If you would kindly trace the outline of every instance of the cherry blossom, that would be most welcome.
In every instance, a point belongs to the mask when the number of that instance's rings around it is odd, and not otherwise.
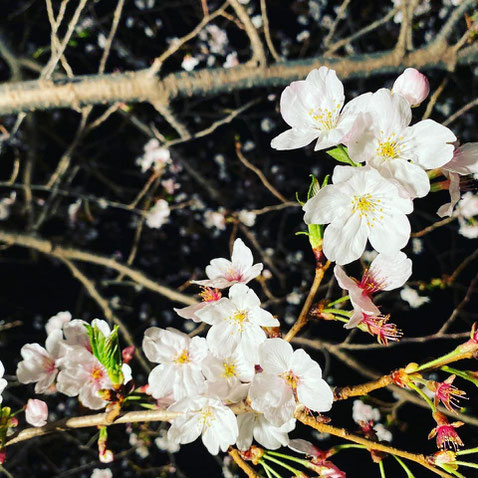
[[[214,395],[221,399],[233,402],[239,401],[246,396],[249,387],[248,383],[252,381],[255,373],[254,363],[249,360],[238,348],[232,354],[225,351],[220,352],[217,356],[210,354],[206,357],[202,363],[202,371],[208,381],[208,395]]]
[[[70,348],[63,360],[62,367],[57,379],[57,388],[59,392],[72,397],[78,396],[81,403],[86,407],[93,409],[101,409],[108,403],[98,395],[99,390],[106,389],[112,389],[112,385],[106,370],[94,356],[84,348],[79,346],[75,346]]]
[[[256,374],[252,382],[249,394],[252,408],[257,411],[263,412],[266,419],[270,421],[273,425],[280,426],[292,418],[296,407],[296,400],[311,410],[321,412],[330,411],[333,401],[333,394],[331,388],[322,378],[322,371],[318,363],[312,360],[304,350],[300,349],[294,351],[289,343],[281,339],[269,339],[259,347],[259,356],[262,373]]]
[[[108,468],[103,469],[95,468],[90,476],[90,478],[111,478],[114,476],[113,475],[112,471]]]
[[[323,241],[323,252],[328,259],[342,266],[359,258],[364,251],[368,239],[374,249],[381,253],[391,255],[406,246],[410,236],[410,224],[406,215],[413,211],[412,199],[401,197],[397,186],[380,175],[378,171],[369,166],[358,168],[347,166],[336,166],[332,177],[333,183],[324,187],[302,207],[305,212],[304,220],[308,224],[330,224],[325,230]]]
[[[195,398],[185,398],[172,405],[169,409],[169,411],[184,412],[174,420],[168,432],[168,439],[181,444],[190,443],[202,435],[202,442],[211,454],[217,455],[220,450],[226,452],[229,446],[235,443],[238,435],[238,427],[236,418],[233,412],[216,399],[204,397],[197,397]]]
[[[253,264],[253,258],[251,250],[245,245],[241,238],[239,238],[234,241],[231,261],[223,258],[218,258],[211,260],[210,264],[205,269],[208,280],[193,281],[193,283],[204,286],[221,289],[225,288],[237,283],[241,283],[246,284],[260,274],[263,268],[263,263]]]
[[[55,330],[63,330],[64,325],[71,321],[72,317],[71,313],[67,311],[59,312],[54,316],[49,319],[45,327],[47,334],[51,334]]]
[[[372,295],[377,292],[383,290],[389,291],[401,287],[408,279],[412,272],[412,262],[402,251],[398,251],[390,255],[378,254],[369,267],[364,273],[360,282],[348,276],[340,266],[335,266],[334,273],[340,287],[348,292],[352,304],[355,312],[350,321],[346,324],[346,328],[351,328],[357,325],[362,319],[362,314],[378,315],[380,312],[376,305],[372,302]]]
[[[48,335],[45,345],[45,348],[36,343],[24,345],[21,350],[21,354],[23,359],[18,365],[16,373],[19,381],[24,384],[36,382],[35,389],[35,393],[46,393],[50,387],[54,382],[59,370],[59,365],[63,356],[65,355],[66,351],[61,330],[55,330]]]
[[[48,414],[48,406],[44,401],[36,399],[29,399],[26,406],[25,413],[26,422],[35,427],[40,427],[44,426],[47,422]]]
[[[409,303],[412,308],[416,308],[420,307],[424,304],[430,302],[430,298],[425,296],[420,296],[416,290],[406,286],[400,291],[400,295],[402,299]]]
[[[136,163],[140,166],[143,173],[152,168],[156,170],[159,169],[165,165],[171,163],[171,159],[170,152],[168,149],[161,147],[159,142],[157,139],[153,138],[146,143],[144,147],[144,155],[137,159]]]
[[[245,451],[251,447],[253,439],[266,448],[270,450],[278,449],[282,446],[287,446],[289,442],[288,433],[295,429],[296,419],[291,419],[280,426],[274,426],[260,413],[249,412],[243,413],[237,416],[237,420],[239,429],[239,435],[236,444],[239,449]]]
[[[317,139],[315,150],[322,150],[341,143],[343,138],[351,129],[362,104],[366,101],[366,97],[362,96],[350,102],[343,108],[345,99],[343,84],[337,77],[336,72],[325,67],[321,67],[310,72],[305,80],[293,82],[282,93],[280,103],[282,117],[291,128],[273,139],[271,143],[272,148],[282,150],[294,149],[303,147]]]
[[[449,448],[456,451],[459,447],[463,446],[463,443],[455,429],[465,424],[461,421],[449,423],[445,415],[439,412],[434,412],[433,415],[437,425],[430,433],[428,438],[431,439],[436,437],[437,447],[441,449]]]
[[[478,173],[478,143],[466,143],[455,149],[452,160],[440,168],[444,175],[449,178],[449,184],[450,202],[443,205],[438,209],[437,213],[440,217],[451,216],[453,211],[453,209],[460,199],[460,176],[464,176]]]
[[[403,188],[403,194],[408,194],[411,198],[424,196],[430,191],[430,184],[425,169],[432,169],[441,167],[452,159],[454,146],[450,144],[457,140],[455,135],[446,127],[430,119],[424,120],[409,127],[412,116],[410,106],[404,97],[400,95],[392,95],[389,89],[381,89],[368,98],[362,128],[355,131],[348,143],[348,149],[350,156],[354,161],[361,162],[365,161],[380,172],[384,177],[393,180]]]
[[[407,101],[411,107],[417,107],[426,99],[429,93],[430,89],[429,83],[427,77],[414,68],[407,68],[395,81],[392,88],[392,92],[403,96]]]
[[[158,199],[151,209],[146,213],[146,224],[151,228],[158,229],[162,227],[166,223],[168,219],[170,214],[170,210],[168,202],[164,199]]]
[[[207,354],[206,340],[201,337],[191,337],[173,328],[163,329],[153,327],[146,330],[143,342],[143,350],[146,356],[150,361],[160,363],[150,373],[148,379],[149,388],[154,398],[162,398],[172,392],[175,400],[179,400],[187,396],[191,396],[202,393],[205,388],[205,379],[201,372],[201,364]]]
[[[258,360],[258,346],[267,339],[266,334],[261,327],[279,327],[279,322],[271,314],[260,307],[261,303],[255,292],[244,284],[234,284],[229,291],[229,298],[223,298],[210,306],[195,313],[202,321],[211,325],[206,338],[209,349],[213,354],[232,353],[238,347],[252,361]]]
[[[201,310],[219,300],[222,296],[221,292],[217,289],[207,288],[209,287],[203,287],[203,290],[200,294],[202,302],[185,307],[180,309],[174,308],[173,310],[181,317],[187,319],[191,319],[195,322],[199,322],[202,320],[195,314],[200,310]]]

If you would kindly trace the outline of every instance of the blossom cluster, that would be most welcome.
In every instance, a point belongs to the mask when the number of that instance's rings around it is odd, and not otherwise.
[[[148,377],[149,392],[161,404],[169,404],[169,410],[181,413],[173,422],[168,434],[169,440],[180,444],[189,443],[200,437],[210,453],[216,454],[234,444],[241,450],[250,449],[253,439],[270,450],[289,444],[288,433],[295,428],[294,414],[298,403],[316,412],[327,412],[333,404],[333,391],[322,377],[321,367],[302,349],[294,350],[288,342],[275,336],[279,321],[263,308],[257,294],[246,284],[261,273],[263,264],[253,264],[252,251],[239,239],[235,240],[231,260],[220,258],[212,260],[206,271],[208,279],[196,282],[204,288],[202,295],[204,300],[199,304],[176,310],[181,317],[210,325],[206,338],[196,336],[192,337],[172,328],[164,329],[153,327],[146,331],[143,343],[143,349],[148,359],[158,364]],[[223,297],[221,290],[229,288],[228,297]]]

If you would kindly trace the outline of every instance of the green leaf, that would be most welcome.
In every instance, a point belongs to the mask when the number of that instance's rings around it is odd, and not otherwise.
[[[350,156],[349,156],[347,148],[341,145],[339,145],[339,146],[330,150],[326,151],[327,154],[336,160],[340,162],[348,164],[357,167],[361,165],[351,160]]]
[[[124,377],[122,371],[123,362],[119,345],[118,331],[118,327],[116,324],[111,333],[106,337],[97,325],[84,324],[88,333],[93,354],[105,368],[112,383],[114,385],[118,386],[123,384]]]
[[[320,185],[316,177],[312,174],[310,175],[311,179],[311,183],[310,183],[307,195],[307,200],[311,199],[313,197],[318,193],[320,189]]]

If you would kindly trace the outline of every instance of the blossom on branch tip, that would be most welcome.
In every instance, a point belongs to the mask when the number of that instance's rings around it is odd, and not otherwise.
[[[161,399],[172,392],[175,400],[179,400],[185,397],[200,394],[205,390],[205,379],[201,372],[201,364],[207,354],[206,340],[201,337],[191,337],[173,328],[163,329],[153,327],[146,330],[143,342],[143,350],[147,358],[151,361],[159,364],[151,372],[148,378],[149,390],[155,399]]]
[[[374,249],[383,254],[394,254],[405,246],[409,239],[411,230],[407,215],[413,211],[412,199],[401,197],[397,186],[380,175],[378,171],[369,166],[358,168],[347,166],[336,166],[332,177],[333,183],[325,186],[302,207],[305,212],[304,220],[308,224],[327,224],[323,238],[323,251],[326,257],[340,265],[347,264],[359,258],[364,251],[368,239]]]
[[[218,258],[211,260],[210,264],[205,269],[208,280],[192,281],[193,283],[204,286],[221,289],[229,287],[237,283],[246,284],[260,274],[263,268],[263,263],[253,264],[253,258],[251,250],[245,245],[241,238],[237,238],[234,242],[231,261],[223,258]]]
[[[333,402],[333,394],[331,388],[322,377],[322,371],[318,363],[312,360],[310,356],[302,349],[294,350],[289,343],[281,339],[269,339],[259,347],[259,361],[262,371],[254,376],[249,393],[252,409],[264,413],[265,418],[275,426],[280,426],[292,418],[296,407],[296,400],[311,410],[318,412],[325,412],[331,409]]]
[[[304,147],[316,139],[315,150],[322,150],[339,144],[352,128],[360,107],[366,99],[365,94],[351,101],[343,108],[345,99],[343,84],[337,77],[336,72],[325,67],[321,67],[310,72],[305,80],[292,82],[282,93],[280,103],[282,117],[291,128],[273,139],[271,143],[272,148],[280,150],[286,150]]]
[[[436,407],[441,402],[448,411],[455,412],[459,409],[459,398],[465,398],[466,393],[456,387],[452,384],[457,375],[452,375],[442,382],[431,381],[427,382],[427,388],[434,392],[434,402]]]
[[[277,327],[281,324],[267,311],[260,307],[261,303],[254,291],[244,284],[234,284],[229,291],[229,298],[223,298],[208,307],[195,313],[202,321],[211,325],[206,338],[210,351],[215,354],[231,353],[239,347],[242,353],[250,360],[257,363],[258,357],[258,346],[268,338],[262,327]]]
[[[395,81],[392,88],[392,93],[402,95],[407,101],[411,107],[417,107],[426,99],[429,93],[430,89],[429,83],[427,77],[414,68],[407,68]]]
[[[174,419],[172,425],[168,431],[168,439],[180,444],[185,444],[193,442],[201,435],[203,443],[211,454],[217,455],[220,450],[226,452],[229,446],[235,443],[238,436],[238,427],[236,417],[230,409],[222,404],[219,400],[205,397],[188,398],[181,400],[172,405],[168,410],[184,413]]]
[[[447,448],[456,451],[459,447],[463,446],[463,443],[455,429],[465,424],[461,421],[449,423],[445,415],[439,412],[434,412],[433,415],[437,425],[430,433],[428,438],[431,439],[436,437],[437,447],[441,449]]]

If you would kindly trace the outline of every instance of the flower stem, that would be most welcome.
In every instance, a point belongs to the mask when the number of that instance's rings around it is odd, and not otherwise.
[[[282,478],[282,476],[266,463],[262,460],[259,463],[261,464],[266,472],[266,473],[268,472],[273,476],[277,478]]]
[[[456,455],[465,455],[469,454],[478,453],[478,447],[475,447],[475,448],[460,450],[456,452]]]
[[[432,411],[432,412],[436,412],[436,408],[434,404],[425,393],[416,386],[413,382],[408,382],[408,386],[423,398],[430,407]]]
[[[419,366],[416,372],[422,371],[430,369],[435,369],[456,361],[472,357],[472,353],[468,351],[464,352],[458,348],[451,352],[431,361]]]
[[[478,469],[478,464],[467,462],[457,461],[453,463],[456,464],[460,466],[470,467],[473,468]]]
[[[296,476],[300,476],[301,472],[295,468],[273,457],[266,454],[262,457],[265,459],[273,462],[279,465],[295,474]]]
[[[332,302],[328,303],[328,307],[330,308],[331,307],[349,300],[349,295],[346,295]]]
[[[379,466],[380,474],[381,478],[386,478],[385,470],[384,468],[383,461],[381,461],[379,462]]]
[[[402,467],[406,473],[407,474],[407,478],[416,478],[408,467],[400,458],[395,455],[392,455]]]
[[[293,461],[305,466],[309,463],[307,460],[280,453],[271,451],[267,451],[266,450],[265,455],[271,455],[279,457]]]

